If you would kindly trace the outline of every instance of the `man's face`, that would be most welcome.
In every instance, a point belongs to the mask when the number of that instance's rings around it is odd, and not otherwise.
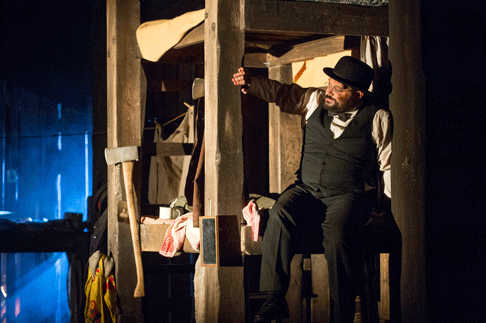
[[[325,108],[330,111],[339,113],[353,111],[359,104],[363,96],[363,92],[354,90],[348,87],[342,83],[330,78],[329,81],[329,85],[326,90],[325,94],[325,100],[324,104]]]

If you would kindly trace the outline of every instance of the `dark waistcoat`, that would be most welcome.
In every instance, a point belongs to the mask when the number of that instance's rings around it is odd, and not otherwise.
[[[377,167],[377,157],[376,146],[371,135],[373,119],[378,108],[372,105],[363,107],[356,115],[338,138],[334,139],[334,135],[330,128],[332,117],[328,116],[327,110],[320,105],[307,121],[304,138],[301,163],[298,175],[300,179],[314,190],[321,192],[325,197],[349,192],[360,193],[364,192],[365,182],[369,181]]]

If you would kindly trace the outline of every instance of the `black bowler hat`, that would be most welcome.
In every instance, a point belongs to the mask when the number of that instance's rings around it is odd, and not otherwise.
[[[335,80],[351,87],[364,92],[368,94],[372,94],[368,90],[374,77],[374,71],[370,66],[363,62],[353,57],[349,56],[343,56],[337,63],[334,68],[335,69],[327,67],[323,69],[324,73],[326,74]]]

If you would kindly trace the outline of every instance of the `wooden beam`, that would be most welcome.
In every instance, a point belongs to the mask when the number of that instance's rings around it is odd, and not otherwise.
[[[232,75],[242,63],[244,51],[244,31],[241,26],[241,19],[244,15],[244,0],[240,1],[214,0],[206,0],[205,41],[205,153],[205,214],[214,216],[237,215],[240,219],[243,205],[243,166],[241,101],[239,88],[234,86],[231,81]],[[243,266],[221,267],[203,267],[200,256],[196,264],[195,283],[196,322],[245,322]],[[241,250],[239,256],[241,260]]]
[[[287,49],[282,49],[282,54],[278,56],[267,53],[249,53],[244,56],[244,67],[255,67],[259,68],[283,65],[315,58],[318,57],[336,53],[353,48],[359,48],[360,44],[360,40],[359,37],[353,36],[334,36],[325,38],[304,43],[293,46]]]
[[[287,1],[248,0],[246,4],[247,13],[245,22],[246,26],[246,31],[259,32],[283,32],[287,33],[298,32],[304,32],[343,35],[388,36],[388,6],[359,6],[344,4],[325,3],[319,2]]]
[[[282,193],[287,186],[294,182],[296,178],[295,173],[300,164],[300,160],[302,140],[302,132],[300,116],[281,112],[275,104],[271,103],[269,106],[269,189],[271,193]],[[292,83],[292,68],[290,64],[278,66],[269,68],[269,78],[285,83]]]
[[[206,151],[205,174],[206,181],[205,188],[206,193],[205,214],[210,215],[240,215],[243,203],[243,165],[241,100],[239,88],[234,86],[231,81],[232,75],[241,65],[244,52],[244,31],[240,27],[240,3],[235,1],[206,0],[206,9],[209,15],[206,19],[205,64],[205,147]]]
[[[138,0],[107,0],[107,144],[108,148],[141,145],[143,117],[142,103],[145,96],[145,85],[141,63],[137,51],[136,30],[140,24],[140,5]],[[143,322],[142,314],[141,299],[133,297],[136,280],[135,264],[129,224],[118,221],[118,205],[126,200],[123,187],[124,179],[122,178],[120,165],[108,165],[108,253],[112,255],[115,261],[115,279],[117,283],[117,295],[123,315],[118,316],[118,322]],[[140,171],[137,166],[133,176],[136,181],[139,177]],[[136,191],[139,192],[139,183],[135,183]]]
[[[161,247],[167,230],[173,221],[174,220],[167,220],[167,223],[147,224],[142,223],[140,226],[141,246],[143,251],[148,252],[159,252]],[[186,236],[183,246],[182,251],[189,253],[200,253],[196,250],[191,246]]]

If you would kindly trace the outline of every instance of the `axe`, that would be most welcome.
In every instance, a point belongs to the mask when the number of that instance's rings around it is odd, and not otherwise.
[[[129,147],[109,148],[105,148],[105,158],[108,165],[112,165],[121,163],[123,171],[124,183],[127,201],[128,212],[135,262],[136,267],[137,283],[134,292],[134,297],[142,297],[145,295],[144,290],[144,282],[142,260],[138,221],[136,214],[136,210],[134,194],[133,177],[133,169],[134,161],[138,160],[138,146],[127,146]]]

